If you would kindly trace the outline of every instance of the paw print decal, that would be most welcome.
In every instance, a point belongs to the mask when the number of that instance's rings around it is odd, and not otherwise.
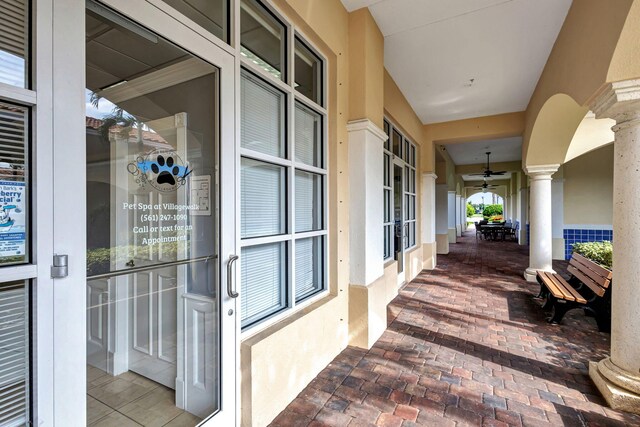
[[[187,165],[184,164],[179,156],[175,152],[168,150],[154,150],[144,156],[139,156],[134,163],[128,164],[128,170],[132,175],[136,176],[136,181],[142,186],[148,183],[159,191],[166,192],[174,191],[186,183],[186,179],[192,172]]]

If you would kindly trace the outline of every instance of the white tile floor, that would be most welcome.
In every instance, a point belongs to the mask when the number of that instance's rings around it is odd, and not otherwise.
[[[156,427],[191,427],[197,425],[201,419],[176,407],[175,404],[174,391],[137,374],[130,372],[114,377],[95,367],[87,366],[87,426],[110,427],[147,426]]]

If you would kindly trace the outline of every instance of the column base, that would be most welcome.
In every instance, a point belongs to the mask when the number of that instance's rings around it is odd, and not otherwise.
[[[614,365],[608,357],[599,362],[590,362],[589,367],[589,373],[592,380],[608,404],[612,409],[625,411],[637,414],[640,414],[640,377],[632,375],[623,371]]]
[[[527,268],[524,273],[524,278],[529,282],[537,282],[537,269]]]
[[[449,243],[452,244],[458,243],[457,242],[456,229],[454,228],[449,228],[448,231],[448,235]]]

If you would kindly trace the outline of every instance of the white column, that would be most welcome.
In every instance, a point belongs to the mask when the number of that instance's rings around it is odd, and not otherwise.
[[[529,281],[536,282],[536,270],[552,271],[552,201],[551,182],[552,176],[557,170],[559,165],[528,166],[525,171],[530,178],[530,253],[529,267],[524,273],[524,277]]]
[[[637,335],[640,330],[640,287],[637,282],[640,275],[640,264],[637,259],[640,252],[640,222],[638,214],[640,210],[640,80],[613,83],[596,100],[592,108],[598,118],[611,118],[616,120],[614,147],[613,235],[615,256],[613,264],[611,334],[611,356],[597,363],[590,363],[590,376],[607,401],[613,408],[632,412],[640,413],[640,340]]]
[[[436,240],[436,182],[437,176],[432,173],[424,173],[422,176],[422,187],[421,185],[422,195],[421,217],[422,222],[421,226],[422,234],[421,236],[423,249],[423,269],[431,269],[435,268],[436,262],[437,247]]]
[[[461,204],[460,208],[461,216],[461,230],[462,232],[466,231],[467,227],[467,216],[466,209],[467,201],[465,197],[461,196]]]
[[[456,221],[455,225],[456,231],[456,235],[457,237],[461,237],[462,233],[462,229],[461,225],[462,221],[461,214],[461,196],[456,194],[455,198],[456,202],[455,209],[456,207]]]
[[[503,211],[503,219],[507,222],[511,215],[511,200],[508,185],[505,190],[504,206]]]
[[[449,252],[448,214],[448,192],[446,184],[436,184],[436,231],[437,253],[440,254],[448,254]]]
[[[383,144],[388,136],[373,123],[367,119],[350,122],[347,127],[349,134],[349,156],[350,216],[351,220],[349,225],[350,249],[350,283],[367,286],[383,275],[383,174]]]
[[[565,252],[563,235],[564,227],[564,193],[563,191],[564,181],[561,169],[554,177],[551,184],[552,188],[552,237],[553,259],[561,260],[565,260],[564,253]]]
[[[448,191],[447,204],[447,219],[448,229],[449,243],[456,243],[456,191]]]
[[[528,213],[529,209],[528,200],[528,188],[521,188],[519,191],[519,204],[520,202],[519,217],[520,228],[519,243],[521,245],[527,245],[527,233]],[[526,177],[522,175],[522,179],[526,179]]]

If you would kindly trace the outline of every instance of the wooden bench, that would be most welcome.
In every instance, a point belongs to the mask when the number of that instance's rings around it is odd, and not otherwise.
[[[583,308],[586,312],[594,315],[600,331],[610,331],[611,307],[611,286],[612,272],[579,254],[573,253],[567,270],[573,276],[568,281],[558,274],[541,271],[537,271],[537,280],[540,285],[540,292],[538,297],[546,299],[542,309],[552,309],[552,316],[547,320],[551,323],[560,323],[567,311],[576,308]]]

